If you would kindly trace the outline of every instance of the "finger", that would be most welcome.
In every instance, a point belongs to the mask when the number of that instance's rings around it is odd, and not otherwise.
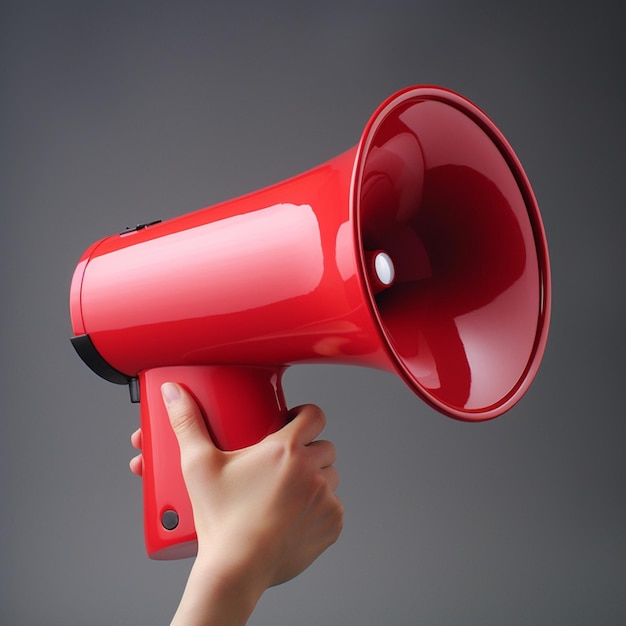
[[[141,428],[138,428],[131,436],[131,443],[133,447],[139,450],[143,449],[142,448],[142,435]]]
[[[308,404],[293,408],[289,413],[289,417],[292,417],[291,421],[280,431],[284,436],[292,437],[299,443],[303,445],[308,445],[322,432],[326,424],[326,416],[319,406]]]
[[[334,464],[337,457],[336,447],[330,441],[322,440],[318,440],[310,443],[307,447],[314,459],[316,466],[320,468],[325,468]]]
[[[340,481],[339,478],[339,474],[337,470],[334,466],[329,466],[321,470],[324,476],[329,487],[333,492],[337,490]]]
[[[130,460],[129,465],[131,472],[136,475],[141,477],[143,473],[143,458],[142,453],[134,457]]]
[[[162,385],[161,389],[163,398],[170,420],[173,429],[178,441],[181,451],[181,457],[189,454],[195,450],[216,449],[211,438],[198,405],[187,391],[178,384],[167,382]]]

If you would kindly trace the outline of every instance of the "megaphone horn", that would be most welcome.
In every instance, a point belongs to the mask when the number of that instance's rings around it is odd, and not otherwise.
[[[111,382],[128,383],[141,405],[146,546],[152,558],[174,558],[195,553],[195,534],[191,510],[180,471],[177,445],[159,394],[160,384],[171,379],[184,385],[198,398],[217,444],[228,450],[254,443],[286,422],[286,408],[280,379],[285,368],[296,363],[337,363],[371,367],[399,374],[417,395],[447,416],[474,421],[494,418],[512,407],[527,390],[537,371],[547,340],[551,288],[547,244],[536,200],[521,164],[500,131],[480,109],[459,95],[439,87],[419,86],[400,91],[381,104],[367,124],[359,143],[343,154],[299,176],[242,197],[163,222],[142,225],[94,243],[79,262],[71,285],[70,304],[75,349],[94,371]]]

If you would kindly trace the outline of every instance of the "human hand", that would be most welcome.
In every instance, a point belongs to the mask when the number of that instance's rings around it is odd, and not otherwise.
[[[289,580],[305,569],[329,546],[336,541],[342,528],[343,514],[341,503],[335,494],[339,476],[333,465],[336,455],[334,446],[328,441],[314,441],[325,425],[325,416],[319,408],[309,405],[291,411],[292,420],[283,428],[252,447],[230,452],[219,450],[212,441],[198,407],[190,395],[179,385],[168,383],[162,389],[173,428],[180,446],[182,470],[192,505],[198,542],[198,555],[175,619],[196,623],[193,619],[214,617],[197,623],[243,624],[266,588]],[[130,462],[132,471],[141,475],[142,458],[140,454]],[[141,448],[141,434],[138,430],[131,439],[135,447]]]

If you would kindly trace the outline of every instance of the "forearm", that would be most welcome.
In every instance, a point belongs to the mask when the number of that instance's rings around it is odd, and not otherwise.
[[[181,601],[170,626],[244,626],[265,589],[252,579],[245,575],[235,579],[229,577],[212,563],[197,559],[192,568]]]

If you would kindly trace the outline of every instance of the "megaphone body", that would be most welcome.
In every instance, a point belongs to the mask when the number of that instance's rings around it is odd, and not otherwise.
[[[85,362],[105,380],[130,385],[132,399],[140,401],[144,484],[144,525],[147,553],[154,559],[170,559],[194,555],[197,547],[191,507],[181,474],[178,447],[160,395],[160,384],[171,380],[183,384],[199,402],[214,440],[222,449],[236,449],[255,443],[285,424],[287,413],[281,380],[286,367],[300,363],[331,363],[371,367],[398,374],[425,402],[450,417],[467,420],[491,419],[511,408],[525,393],[535,375],[545,347],[550,309],[550,279],[547,245],[539,211],[526,175],[508,142],[482,111],[459,95],[437,87],[411,87],[395,94],[377,108],[356,147],[307,172],[249,195],[166,221],[143,224],[95,243],[82,255],[69,292],[74,345]]]

